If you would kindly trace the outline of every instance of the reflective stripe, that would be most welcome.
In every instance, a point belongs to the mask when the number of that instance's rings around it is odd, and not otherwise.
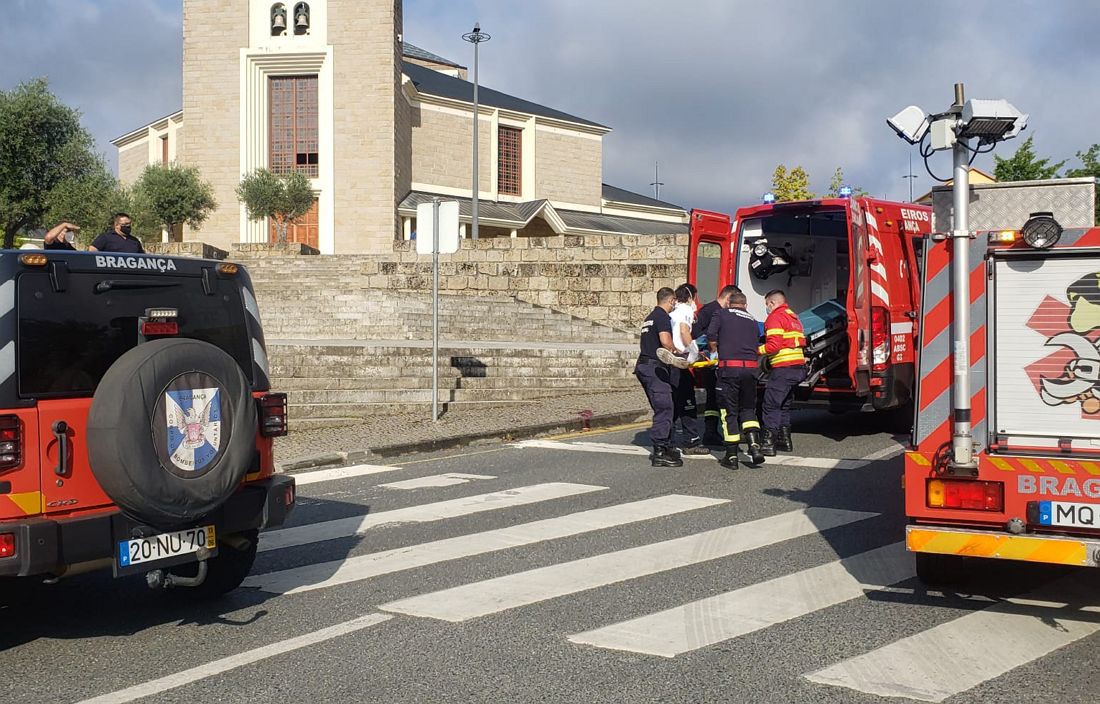
[[[723,438],[726,442],[733,443],[739,442],[741,438],[740,434],[729,434],[726,420],[727,416],[726,410],[722,409],[720,412],[720,422]]]
[[[913,462],[918,465],[923,466],[930,466],[931,462],[923,455],[919,453],[915,452],[910,452],[906,454],[907,459]]]
[[[717,411],[708,410],[704,412],[704,417],[720,417],[720,413],[721,412]]]
[[[909,526],[907,530],[907,545],[910,551],[976,557],[1018,560],[1054,564],[1085,566],[1093,564],[1089,558],[1089,544],[1084,541],[1050,537],[1019,536],[993,532],[987,533],[924,528]]]
[[[771,360],[773,364],[798,360],[804,362],[805,358],[801,348],[789,348],[787,349],[782,349],[772,355]]]
[[[742,430],[757,429],[761,427],[759,422],[754,420],[750,420],[742,423]]]
[[[782,328],[772,328],[765,331],[766,335],[784,335],[787,331]]]

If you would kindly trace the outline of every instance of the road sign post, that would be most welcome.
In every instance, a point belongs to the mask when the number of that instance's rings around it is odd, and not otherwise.
[[[438,398],[439,316],[439,257],[440,253],[449,254],[456,252],[459,246],[459,210],[458,203],[454,201],[442,202],[440,198],[434,197],[431,202],[418,205],[417,212],[417,233],[431,229],[431,239],[417,237],[417,254],[431,253],[433,274],[432,297],[432,417],[433,423],[439,419]]]

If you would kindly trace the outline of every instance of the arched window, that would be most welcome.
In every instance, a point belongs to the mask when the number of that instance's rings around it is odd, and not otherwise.
[[[304,2],[298,2],[294,7],[293,20],[294,18],[294,35],[305,35],[309,34],[310,24],[310,8],[308,3]]]
[[[270,16],[270,29],[272,37],[285,36],[287,32],[287,12],[285,4],[281,3],[276,3],[271,7]]]

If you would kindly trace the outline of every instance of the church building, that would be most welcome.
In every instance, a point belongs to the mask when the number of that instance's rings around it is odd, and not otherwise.
[[[227,250],[235,243],[264,243],[275,239],[272,223],[250,221],[234,192],[242,176],[264,166],[277,174],[300,170],[310,177],[316,198],[312,211],[290,227],[288,237],[327,254],[392,252],[394,242],[416,236],[416,206],[437,195],[460,202],[462,229],[468,235],[472,196],[473,88],[464,66],[403,41],[401,0],[183,0],[183,109],[116,138],[120,180],[132,183],[147,164],[175,162],[196,166],[213,187],[219,206],[200,230],[180,229],[170,239],[199,240]],[[484,237],[562,236],[575,234],[640,235],[687,233],[688,215],[681,207],[602,183],[603,139],[610,127],[486,87],[479,86],[479,236]]]

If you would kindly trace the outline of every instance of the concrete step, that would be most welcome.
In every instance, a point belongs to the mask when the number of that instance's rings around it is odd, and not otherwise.
[[[380,403],[431,403],[431,389],[422,389],[384,389],[297,391],[288,391],[288,401],[294,407],[306,405],[335,406],[345,404]],[[595,391],[604,392],[628,388],[624,385],[606,385],[594,388],[584,385],[569,387],[556,385],[549,387],[544,386],[488,388],[440,388],[440,401],[517,401],[589,393]]]
[[[487,389],[492,388],[550,388],[590,390],[612,388],[633,388],[637,382],[630,372],[620,376],[603,375],[563,377],[557,376],[508,376],[462,377],[440,375],[439,383],[441,388]],[[363,390],[408,390],[431,389],[431,374],[423,376],[405,376],[385,378],[279,377],[272,384],[278,391],[289,392],[303,391],[320,392],[351,392]]]
[[[309,405],[293,405],[289,407],[289,416],[292,429],[296,424],[319,419],[346,418],[370,418],[382,415],[402,414],[418,412],[429,413],[430,401],[417,403],[396,403],[392,402]],[[483,401],[458,400],[445,402],[441,399],[441,410],[457,408],[482,408],[486,409],[506,405],[510,406],[534,403],[531,399],[508,401],[493,400]]]

